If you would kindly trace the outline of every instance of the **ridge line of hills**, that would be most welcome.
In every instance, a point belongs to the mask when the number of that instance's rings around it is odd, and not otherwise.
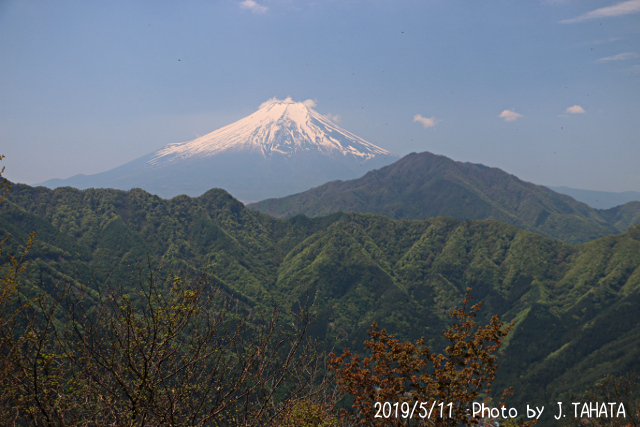
[[[132,191],[61,188],[54,190],[17,184],[0,207],[0,238],[12,233],[12,245],[25,241],[29,232],[35,231],[38,239],[29,254],[31,263],[22,288],[23,293],[48,292],[60,281],[79,287],[100,283],[128,283],[130,265],[145,264],[148,256],[154,265],[162,264],[168,268],[214,268],[216,282],[229,292],[258,310],[274,298],[284,307],[294,306],[309,291],[313,297],[315,320],[310,332],[328,348],[345,346],[358,348],[366,336],[365,331],[374,320],[403,340],[424,336],[434,348],[444,345],[440,332],[449,321],[446,312],[459,303],[467,286],[471,286],[477,301],[483,301],[482,317],[496,314],[517,324],[501,352],[495,390],[510,385],[528,385],[516,389],[513,402],[548,404],[549,399],[584,390],[604,375],[640,371],[640,253],[640,225],[630,227],[627,231],[574,246],[495,220],[461,220],[443,216],[417,220],[395,220],[379,215],[360,213],[336,213],[325,217],[277,219],[250,209],[224,191],[216,188],[195,199],[183,195],[167,201],[138,189]]]
[[[333,181],[298,194],[252,203],[247,206],[276,217],[287,218],[302,214],[311,217],[320,216],[341,211],[376,213],[395,219],[420,219],[436,216],[449,216],[459,219],[496,219],[545,236],[571,243],[583,243],[609,234],[622,232],[631,226],[640,222],[640,201],[632,201],[620,206],[604,210],[595,209],[566,195],[558,193],[546,187],[526,182],[504,171],[479,164],[458,162],[443,156],[425,152],[410,154],[390,165],[369,172],[360,178],[347,181]]]

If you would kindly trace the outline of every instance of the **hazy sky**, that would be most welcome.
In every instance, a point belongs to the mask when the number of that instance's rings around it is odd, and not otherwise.
[[[3,161],[8,179],[33,184],[50,179],[105,171],[174,142],[188,141],[248,115],[269,98],[315,99],[319,113],[335,115],[343,128],[397,154],[428,151],[458,160],[495,166],[532,183],[611,191],[640,190],[640,0],[621,1],[569,0],[472,0],[358,0],[58,1],[0,0],[0,152],[8,157]]]

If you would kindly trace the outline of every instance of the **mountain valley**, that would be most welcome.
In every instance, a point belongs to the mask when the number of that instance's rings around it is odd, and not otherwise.
[[[29,266],[19,292],[26,298],[53,296],[63,284],[95,301],[96,291],[116,286],[132,291],[132,272],[146,266],[176,272],[212,271],[213,284],[251,313],[265,316],[276,303],[287,323],[296,307],[310,301],[314,317],[308,332],[326,352],[347,347],[360,351],[373,321],[405,341],[424,337],[429,347],[441,351],[447,345],[441,333],[451,323],[448,313],[460,305],[468,286],[483,305],[478,321],[485,324],[493,314],[515,325],[500,349],[496,391],[518,384],[510,401],[514,405],[541,404],[585,392],[604,376],[640,371],[640,314],[640,202],[634,201],[606,209],[595,209],[564,194],[522,180],[499,169],[471,163],[464,163],[427,152],[410,154],[396,161],[396,156],[344,130],[306,104],[287,99],[266,101],[254,114],[190,142],[174,144],[102,174],[46,182],[53,189],[15,184],[0,207],[0,238],[9,238],[7,247],[18,253],[32,231],[38,236],[28,253]]]
[[[181,196],[167,201],[144,191],[50,189],[15,185],[0,209],[0,231],[3,237],[12,234],[11,242],[25,241],[29,232],[36,231],[37,241],[29,253],[31,264],[21,291],[27,296],[50,291],[61,281],[81,290],[129,282],[132,266],[147,264],[173,269],[213,269],[216,282],[231,295],[254,310],[265,310],[273,299],[286,310],[311,295],[315,317],[310,332],[322,342],[325,349],[348,347],[359,349],[373,320],[405,340],[424,336],[434,349],[444,346],[440,332],[449,321],[447,311],[459,305],[467,285],[483,305],[480,322],[495,314],[516,325],[500,354],[496,390],[508,385],[528,384],[515,390],[514,403],[535,403],[581,391],[606,374],[619,374],[638,370],[640,326],[637,307],[640,300],[640,224],[621,234],[610,235],[576,246],[543,237],[496,220],[461,220],[449,217],[435,217],[419,220],[393,220],[380,215],[357,213],[338,213],[316,218],[276,219],[247,208],[223,190],[212,190],[197,198]]]

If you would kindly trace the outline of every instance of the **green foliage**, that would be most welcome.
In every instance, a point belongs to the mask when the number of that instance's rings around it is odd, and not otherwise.
[[[277,424],[281,427],[340,427],[339,419],[324,405],[320,403],[313,403],[312,401],[306,400],[307,401],[296,402],[289,413]]]
[[[6,235],[0,242],[0,388],[4,391],[0,397],[0,421],[2,422],[12,419],[14,415],[13,401],[20,398],[19,390],[9,381],[15,368],[13,361],[20,357],[20,350],[25,338],[20,333],[27,327],[19,321],[20,317],[29,306],[30,302],[21,301],[19,290],[19,278],[24,272],[28,265],[26,257],[30,250],[35,236],[32,232],[28,237],[23,247],[18,247],[17,255],[11,248],[10,235]],[[11,186],[2,177],[4,167],[0,171],[0,204],[5,201],[6,196]],[[5,157],[0,155],[0,161]]]
[[[401,340],[416,340],[423,335],[429,348],[444,349],[446,344],[440,332],[446,327],[448,314],[469,284],[487,312],[516,323],[513,333],[503,342],[500,370],[494,384],[500,389],[516,382],[530,385],[514,390],[513,403],[544,403],[558,396],[580,390],[603,375],[640,369],[634,360],[640,360],[638,305],[640,290],[640,226],[575,247],[495,220],[459,220],[443,216],[418,220],[394,220],[374,214],[338,213],[316,219],[299,216],[286,220],[272,218],[247,208],[222,190],[213,190],[198,198],[179,197],[166,201],[143,191],[49,189],[15,185],[8,199],[0,207],[0,237],[10,233],[23,242],[33,230],[39,237],[25,260],[32,260],[21,281],[21,291],[34,297],[37,292],[51,293],[60,280],[94,298],[96,284],[129,283],[130,269],[149,260],[153,269],[161,264],[176,271],[214,270],[213,284],[257,313],[269,314],[268,301],[275,299],[283,308],[294,307],[309,294],[316,314],[309,331],[329,349],[347,346],[361,351],[366,329],[374,320]],[[289,313],[282,313],[285,321],[291,320]]]
[[[640,223],[640,201],[632,201],[619,206],[614,207],[609,209],[600,211],[600,213],[607,221],[615,226],[619,230],[624,230],[636,224]]]
[[[344,182],[340,181],[331,182],[301,193],[278,199],[271,199],[251,204],[251,208],[279,217],[285,218],[301,214],[314,217],[341,211],[374,213],[397,219],[420,219],[436,216],[450,216],[461,220],[472,219],[494,219],[573,244],[586,242],[605,235],[623,231],[629,227],[640,222],[640,201],[605,211],[599,211],[544,187],[521,181],[516,177],[498,169],[476,164],[456,162],[445,157],[426,153],[411,153],[392,165],[370,172],[361,178]]]
[[[3,422],[13,418],[20,424],[27,421],[34,425],[203,426],[244,426],[269,425],[287,413],[290,403],[315,398],[324,388],[316,382],[319,364],[313,343],[305,340],[309,312],[304,308],[293,316],[298,322],[290,327],[282,327],[276,307],[268,319],[261,319],[232,306],[229,299],[208,285],[210,278],[206,276],[195,278],[182,274],[169,274],[162,279],[155,270],[139,271],[138,283],[129,294],[122,288],[102,289],[96,302],[88,301],[85,295],[69,288],[54,301],[43,297],[37,306],[21,314],[26,329],[17,333],[19,348],[6,359],[12,368],[1,384],[13,393],[3,399],[11,413],[5,414]]]

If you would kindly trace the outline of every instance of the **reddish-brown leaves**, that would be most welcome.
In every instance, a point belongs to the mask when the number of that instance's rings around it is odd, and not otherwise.
[[[328,368],[335,372],[341,391],[354,397],[352,411],[343,411],[342,418],[358,425],[374,426],[385,425],[429,425],[446,426],[469,425],[475,422],[467,411],[473,402],[479,399],[481,394],[488,396],[497,368],[495,355],[512,326],[504,323],[495,315],[487,326],[478,326],[474,319],[482,304],[476,304],[467,310],[471,297],[467,289],[463,307],[449,313],[455,322],[442,334],[450,342],[442,354],[433,353],[425,344],[424,337],[415,343],[399,341],[385,330],[380,330],[375,322],[368,334],[371,338],[364,343],[371,356],[363,358],[347,349],[339,356],[329,354]],[[402,417],[376,418],[375,402],[408,402],[412,407],[415,402],[428,402],[429,408],[435,400],[437,409],[428,420],[420,418],[419,411],[415,411],[411,419]],[[445,405],[442,418],[438,406],[441,402]],[[450,415],[448,404],[452,404]]]

